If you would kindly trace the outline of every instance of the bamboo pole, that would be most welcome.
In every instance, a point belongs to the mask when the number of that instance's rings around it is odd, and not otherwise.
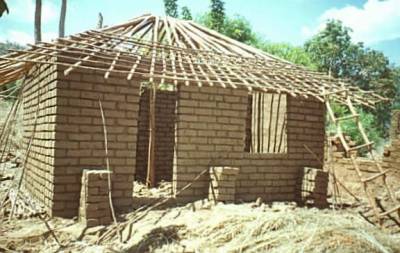
[[[149,98],[149,139],[148,156],[147,173],[146,184],[150,187],[154,187],[155,185],[155,150],[156,128],[155,115],[156,107],[155,109],[156,103],[156,84],[151,82],[151,86],[149,90],[150,91]]]
[[[109,173],[107,174],[108,186],[108,194],[109,204],[113,220],[115,224],[118,224],[116,217],[113,203],[112,198],[112,188],[111,175],[112,171],[110,167],[109,157],[108,150],[108,142],[107,133],[106,122],[102,105],[101,101],[99,99],[99,106],[101,114],[103,129],[104,136],[105,154],[106,166]],[[122,237],[120,234],[120,242]]]

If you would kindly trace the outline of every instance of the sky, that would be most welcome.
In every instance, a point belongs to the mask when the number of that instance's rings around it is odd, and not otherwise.
[[[375,47],[388,52],[392,62],[400,63],[400,0],[225,0],[226,13],[231,16],[239,14],[247,19],[255,31],[268,41],[275,42],[286,42],[296,45],[300,45],[320,30],[328,19],[338,19],[353,30],[352,36],[355,42],[362,41],[368,46]],[[163,0],[68,0],[68,5],[66,21],[66,35],[72,34],[95,28],[97,24],[99,11],[104,15],[104,25],[111,25],[120,23],[145,13],[164,15]],[[25,44],[33,42],[33,25],[35,4],[35,0],[6,0],[9,6],[10,14],[5,14],[0,19],[0,41],[13,41]],[[56,37],[58,33],[58,25],[61,0],[43,0],[42,19],[42,38],[48,41]],[[194,16],[200,15],[209,9],[209,0],[178,0],[179,7],[188,6]]]

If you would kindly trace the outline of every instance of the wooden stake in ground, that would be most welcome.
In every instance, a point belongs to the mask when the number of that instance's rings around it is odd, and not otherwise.
[[[117,224],[117,220],[116,217],[112,200],[112,194],[111,179],[111,175],[112,171],[111,171],[109,163],[108,150],[108,145],[107,132],[105,118],[104,113],[101,102],[99,99],[99,104],[102,120],[104,136],[105,151],[105,155],[107,170],[109,171],[108,176],[108,187],[109,203],[113,220],[115,224]]]
[[[155,125],[155,114],[156,92],[156,85],[153,83],[151,83],[151,88],[148,90],[150,91],[149,98],[149,138],[148,159],[147,177],[146,180],[147,186],[152,187],[156,186],[155,185],[155,168],[154,164],[155,152],[155,132],[156,134]]]

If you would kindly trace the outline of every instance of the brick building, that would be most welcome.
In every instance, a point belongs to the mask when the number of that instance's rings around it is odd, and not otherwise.
[[[25,76],[21,99],[23,109],[27,160],[23,186],[45,205],[51,215],[69,217],[78,215],[83,170],[106,169],[103,125],[99,103],[103,107],[107,131],[109,161],[112,172],[112,192],[114,205],[119,212],[132,206],[132,188],[135,179],[145,181],[149,171],[155,171],[151,179],[153,183],[164,180],[173,182],[173,194],[180,203],[208,197],[210,184],[209,167],[226,166],[237,168],[235,195],[236,200],[250,201],[260,197],[266,201],[279,200],[297,201],[299,194],[298,182],[304,167],[321,168],[314,155],[323,158],[325,125],[324,92],[328,91],[340,99],[340,90],[346,85],[324,75],[300,67],[235,41],[190,21],[144,15],[126,23],[94,31],[89,31],[50,43],[41,43],[27,50],[9,54],[0,60],[1,83],[5,83]],[[367,99],[362,91],[352,87],[356,95],[352,96],[354,102],[373,103],[379,100],[372,95]],[[208,171],[181,193],[182,188],[203,172]],[[305,147],[313,151],[312,155]]]

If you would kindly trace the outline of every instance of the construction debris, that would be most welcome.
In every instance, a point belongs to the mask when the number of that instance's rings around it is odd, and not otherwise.
[[[345,211],[322,210],[311,208],[299,208],[293,203],[274,203],[270,205],[261,204],[258,208],[251,203],[237,205],[220,203],[212,206],[207,205],[194,211],[190,206],[178,207],[151,211],[122,231],[123,243],[120,243],[117,235],[100,242],[97,246],[96,241],[112,227],[100,226],[85,230],[80,224],[73,220],[63,219],[53,219],[48,222],[61,245],[60,247],[40,219],[34,218],[9,222],[3,222],[0,233],[0,249],[6,250],[31,251],[54,251],[62,249],[68,252],[82,251],[87,252],[236,252],[257,252],[261,251],[276,252],[345,252],[400,252],[400,235],[391,235],[368,223],[359,216]],[[119,218],[132,219],[132,215],[128,215]],[[137,215],[142,216],[140,211]]]

